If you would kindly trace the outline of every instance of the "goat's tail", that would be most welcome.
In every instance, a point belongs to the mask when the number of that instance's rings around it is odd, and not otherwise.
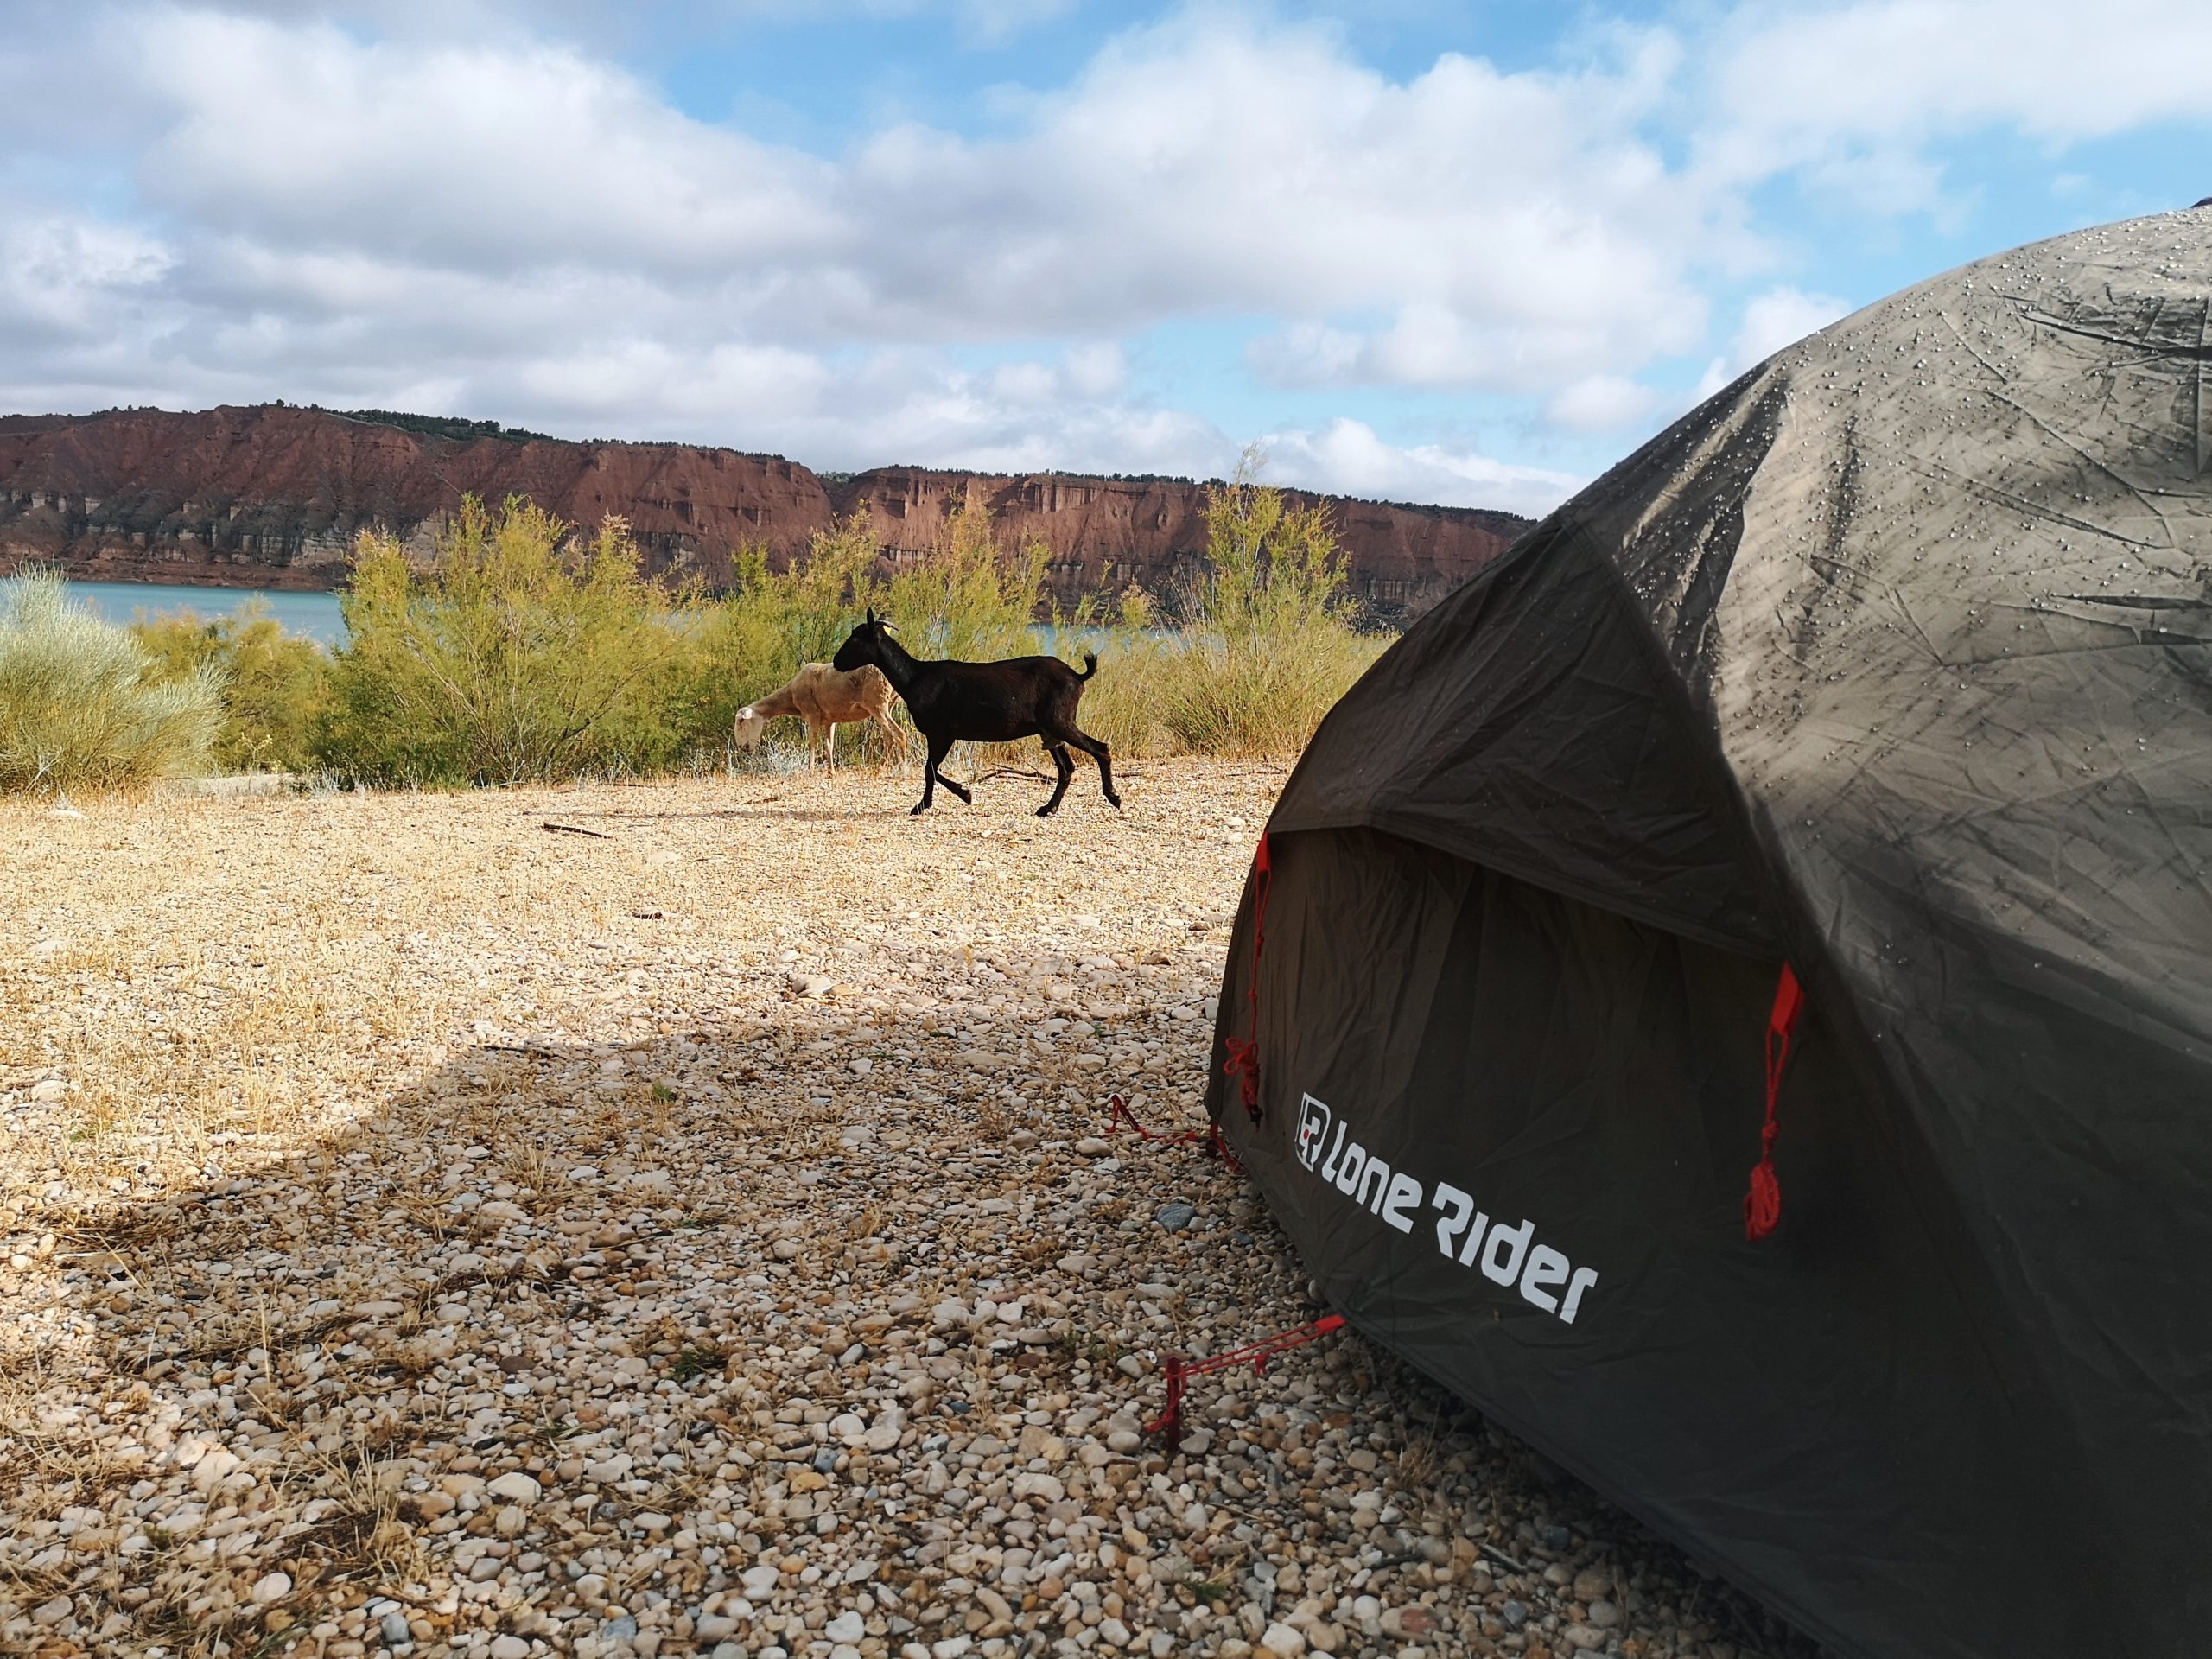
[[[1095,674],[1097,665],[1097,658],[1095,652],[1087,651],[1084,654],[1084,668],[1077,677],[1078,680],[1086,681]]]

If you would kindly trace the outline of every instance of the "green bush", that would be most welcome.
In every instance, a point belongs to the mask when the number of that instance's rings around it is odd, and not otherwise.
[[[135,620],[130,632],[156,663],[160,678],[175,682],[212,672],[222,688],[223,721],[210,753],[213,766],[223,772],[261,770],[296,772],[314,766],[313,732],[331,700],[331,657],[315,640],[287,632],[257,599],[232,615],[208,620],[189,609]]]
[[[736,709],[784,683],[805,662],[830,660],[864,609],[874,608],[892,620],[906,647],[921,656],[985,659],[1036,652],[1049,550],[1041,542],[1011,548],[996,534],[988,508],[971,504],[950,515],[944,543],[884,573],[885,558],[862,512],[813,537],[807,553],[783,573],[770,573],[764,547],[740,550],[732,591],[721,601],[695,602],[683,607],[688,649],[679,699],[694,754],[728,737]],[[856,725],[840,728],[840,745],[866,743],[870,734]]]
[[[0,791],[129,790],[202,768],[221,721],[218,677],[203,666],[165,680],[155,661],[127,632],[69,600],[62,580],[54,573],[35,573],[0,581]]]
[[[829,660],[874,594],[872,569],[880,553],[861,512],[849,521],[813,535],[807,555],[783,573],[770,573],[765,543],[741,547],[734,556],[734,587],[721,600],[689,599],[681,607],[677,624],[685,645],[680,660],[671,665],[669,690],[686,756],[696,763],[727,753],[736,709],[784,685],[804,662]],[[841,728],[841,743],[856,741],[849,728]]]
[[[1256,483],[1260,457],[1249,452],[1236,477],[1208,494],[1206,560],[1181,607],[1181,627],[1164,639],[1124,631],[1119,658],[1105,661],[1084,703],[1086,728],[1131,755],[1156,753],[1285,757],[1303,750],[1323,716],[1384,650],[1389,639],[1357,631],[1344,593],[1346,563],[1324,505],[1294,508],[1279,491]]]
[[[441,538],[432,568],[418,572],[391,537],[364,535],[342,606],[351,639],[334,657],[332,702],[315,732],[317,757],[335,774],[370,785],[505,785],[588,774],[660,772],[677,761],[685,737],[683,711],[673,695],[692,635],[666,592],[640,578],[637,550],[624,524],[611,518],[587,543],[573,544],[567,524],[518,498],[494,514],[470,498]]]
[[[1255,480],[1252,462],[1209,498],[1207,557],[1170,631],[1159,629],[1149,597],[1134,589],[1113,601],[1089,600],[1068,614],[1048,607],[1044,544],[1010,545],[980,505],[952,514],[943,544],[918,557],[887,560],[861,513],[820,532],[786,571],[771,572],[765,545],[739,549],[730,591],[718,597],[670,591],[644,578],[628,531],[614,519],[583,544],[559,521],[517,499],[496,514],[467,501],[423,571],[390,538],[363,537],[344,607],[353,640],[332,661],[327,700],[311,724],[314,755],[333,772],[369,785],[497,784],[726,764],[735,709],[784,683],[804,662],[829,660],[864,608],[887,614],[917,655],[979,660],[1039,652],[1041,615],[1049,614],[1057,651],[1070,661],[1095,648],[1102,661],[1084,701],[1084,724],[1123,754],[1287,755],[1303,747],[1323,715],[1387,643],[1357,631],[1344,597],[1344,561],[1323,507],[1299,509]],[[181,635],[162,641],[181,658],[198,645]],[[840,741],[857,747],[866,736],[855,726]]]
[[[913,563],[899,566],[870,597],[878,610],[893,622],[906,648],[918,657],[991,660],[1039,652],[1038,618],[1046,603],[1045,575],[1052,553],[1040,540],[1009,546],[999,537],[988,508],[972,501],[949,517],[945,542]]]

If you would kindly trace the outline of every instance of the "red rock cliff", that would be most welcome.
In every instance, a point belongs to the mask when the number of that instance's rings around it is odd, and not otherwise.
[[[1055,550],[1052,582],[1061,600],[1135,582],[1158,593],[1173,588],[1205,543],[1203,486],[1048,474],[1018,478],[891,467],[833,481],[786,460],[696,446],[430,436],[316,410],[265,405],[181,414],[133,410],[92,416],[0,416],[0,572],[44,561],[81,578],[321,588],[338,585],[356,534],[377,527],[426,550],[465,493],[494,502],[516,493],[582,525],[617,513],[628,519],[655,570],[678,564],[715,582],[727,575],[733,547],[762,539],[780,563],[833,519],[863,506],[887,549],[918,552],[939,541],[947,515],[976,493],[1010,535],[1040,538]],[[1416,614],[1497,555],[1527,525],[1510,513],[1330,499],[1357,593],[1380,616]]]

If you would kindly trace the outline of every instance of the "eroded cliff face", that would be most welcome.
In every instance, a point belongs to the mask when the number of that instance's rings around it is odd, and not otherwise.
[[[315,410],[261,405],[184,414],[127,410],[88,416],[0,416],[0,572],[46,562],[82,579],[223,583],[305,590],[338,586],[356,535],[377,528],[426,552],[465,494],[495,502],[517,493],[580,525],[617,513],[629,521],[654,571],[677,567],[715,584],[728,577],[734,547],[763,540],[779,565],[834,520],[862,508],[892,553],[919,553],[941,541],[947,517],[972,496],[990,507],[1004,531],[1052,547],[1052,586],[1062,602],[1133,583],[1166,594],[1186,577],[1205,541],[1202,486],[1049,474],[1019,478],[892,467],[831,481],[790,461],[688,445],[435,438]],[[1399,620],[1418,613],[1497,555],[1528,524],[1510,513],[1330,499],[1357,594],[1377,616]]]

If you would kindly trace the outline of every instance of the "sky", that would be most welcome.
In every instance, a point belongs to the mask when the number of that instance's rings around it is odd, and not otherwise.
[[[2199,0],[1907,0],[1583,6],[1552,0],[1160,5],[1071,0],[246,0],[203,4],[0,1],[0,412],[276,401],[465,416],[574,437],[680,440],[781,454],[826,471],[887,464],[1223,476],[1257,444],[1268,480],[1358,496],[1542,512],[1772,350],[1897,289],[1978,257],[2092,224],[2188,207],[2212,190],[2212,7]]]

